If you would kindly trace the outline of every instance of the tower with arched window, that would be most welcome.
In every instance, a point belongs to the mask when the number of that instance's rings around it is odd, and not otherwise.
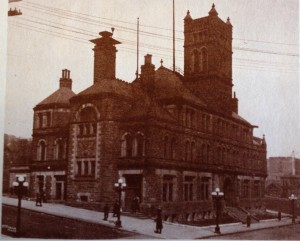
[[[196,19],[192,18],[189,11],[184,19],[184,73],[186,86],[192,90],[196,95],[203,99],[207,100],[209,107],[215,111],[231,113],[232,109],[232,26],[229,19],[225,22],[220,19],[214,5],[213,6],[208,15],[209,16]]]

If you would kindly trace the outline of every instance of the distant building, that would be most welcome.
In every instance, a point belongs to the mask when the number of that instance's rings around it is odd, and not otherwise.
[[[268,172],[268,176],[266,180],[266,191],[268,195],[282,197],[287,197],[294,192],[295,196],[298,192],[300,195],[300,159],[293,157],[271,157],[267,159]]]
[[[112,33],[105,31],[100,33],[101,37],[91,40],[94,45],[94,84],[76,95],[71,89],[72,83],[69,70],[63,70],[59,89],[34,107],[33,146],[33,153],[30,167],[31,171],[32,194],[43,190],[50,199],[65,199],[69,205],[93,208],[100,208],[106,203],[112,204],[118,196],[113,185],[120,177],[126,180],[127,188],[122,197],[123,210],[130,210],[133,198],[139,197],[141,210],[146,213],[151,212],[159,205],[164,209],[165,218],[180,219],[203,217],[213,210],[213,206],[211,192],[218,186],[225,194],[225,202],[227,206],[261,207],[263,203],[265,180],[267,175],[265,138],[253,137],[253,129],[258,127],[249,123],[238,114],[238,100],[232,92],[232,26],[229,19],[223,23],[213,5],[207,17],[193,19],[188,11],[184,21],[184,75],[164,67],[162,61],[160,66],[156,71],[149,54],[145,56],[145,61],[141,68],[141,75],[130,84],[116,78],[116,45],[121,43],[112,38]]]
[[[4,145],[3,168],[3,180],[2,184],[3,186],[3,193],[7,193],[11,191],[12,182],[16,180],[16,175],[21,174],[25,174],[27,178],[27,181],[29,181],[30,175],[29,165],[31,157],[31,139],[20,138],[14,137],[16,136],[4,134]]]

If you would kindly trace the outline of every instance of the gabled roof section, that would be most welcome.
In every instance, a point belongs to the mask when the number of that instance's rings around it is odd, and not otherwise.
[[[180,74],[162,66],[156,71],[155,76],[155,82],[156,94],[157,98],[161,100],[166,99],[180,99],[189,103],[193,105],[202,106],[206,106],[206,105],[202,100],[197,97],[189,90],[185,87],[182,81],[184,77]]]
[[[175,119],[171,116],[169,112],[164,109],[159,103],[148,95],[147,91],[143,89],[140,82],[133,82],[132,86],[133,88],[134,97],[135,101],[130,111],[123,117],[130,119],[145,118],[149,119],[150,118],[158,119],[173,123],[176,123]]]
[[[45,99],[39,103],[33,108],[35,109],[46,108],[54,105],[57,106],[62,106],[69,107],[70,104],[69,99],[76,95],[70,88],[64,87],[60,87],[60,88]]]

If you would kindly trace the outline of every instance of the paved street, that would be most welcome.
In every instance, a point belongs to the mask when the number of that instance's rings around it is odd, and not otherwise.
[[[198,227],[165,222],[164,223],[163,234],[158,234],[154,233],[155,222],[150,219],[138,219],[126,216],[122,216],[122,226],[121,230],[125,230],[131,232],[133,232],[153,238],[176,239],[186,239],[207,238],[212,237],[216,238],[219,236],[214,233],[215,226]],[[107,227],[114,228],[114,221],[117,219],[110,216],[108,221],[102,221],[103,213],[99,212],[66,206],[62,204],[55,204],[49,203],[43,204],[43,207],[36,207],[35,202],[23,200],[22,203],[22,207],[61,217],[72,218],[77,220],[84,221],[91,223],[101,224]],[[220,226],[222,234],[233,234],[247,232],[255,230],[255,234],[259,229],[272,228],[279,226],[284,226],[292,224],[290,218],[283,218],[281,222],[275,219],[261,222],[251,225],[251,228],[247,228],[243,223],[225,224]],[[17,200],[12,198],[4,197],[2,199],[2,203],[17,206]]]

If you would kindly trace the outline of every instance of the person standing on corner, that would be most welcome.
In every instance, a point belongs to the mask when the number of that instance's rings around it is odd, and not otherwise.
[[[155,233],[157,233],[161,234],[162,232],[163,227],[162,220],[162,211],[160,207],[157,209],[156,225],[156,229]]]
[[[103,210],[104,212],[104,216],[103,220],[105,220],[105,222],[108,218],[109,211],[109,207],[107,203],[106,203]]]
[[[246,221],[247,223],[247,227],[250,227],[251,221],[251,217],[249,212],[247,215]]]

